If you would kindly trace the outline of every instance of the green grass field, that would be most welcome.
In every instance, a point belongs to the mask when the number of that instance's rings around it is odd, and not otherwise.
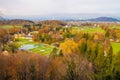
[[[19,46],[21,46],[25,44],[37,44],[35,42],[31,41],[28,39],[22,38],[18,38],[20,39],[16,39],[15,43],[19,44]]]
[[[73,29],[75,29],[77,31],[81,31],[90,33],[94,33],[98,32],[101,33],[105,33],[105,31],[98,27],[92,27],[94,28],[88,27],[73,27]]]
[[[14,28],[13,27],[12,25],[2,25],[4,26],[1,25],[0,27],[6,29]],[[23,26],[15,26],[15,27],[19,27],[18,28]]]
[[[30,51],[43,55],[48,55],[52,52],[53,48],[53,46],[50,46],[42,44],[38,44],[38,46],[32,49],[30,49]]]
[[[113,52],[116,54],[119,50],[120,52],[120,43],[112,42],[111,43],[113,50]]]
[[[120,29],[120,26],[113,26],[112,28]]]

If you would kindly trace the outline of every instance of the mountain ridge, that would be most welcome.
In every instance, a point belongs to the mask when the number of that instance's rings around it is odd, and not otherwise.
[[[1,15],[0,17],[0,21],[1,21],[5,20]]]
[[[93,18],[85,20],[87,21],[91,21],[102,22],[120,22],[120,20],[116,19],[117,18],[107,17],[99,17],[97,18]]]
[[[29,20],[17,19],[14,19],[10,20],[4,20],[0,21],[0,25],[20,25],[29,24],[33,24],[34,22]]]

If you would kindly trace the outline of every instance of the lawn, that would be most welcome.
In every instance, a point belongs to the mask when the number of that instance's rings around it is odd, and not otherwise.
[[[25,44],[37,44],[35,42],[31,41],[29,40],[31,39],[20,38],[18,39],[16,39],[15,42],[16,43],[20,46],[24,45]]]
[[[12,25],[2,25],[4,26],[1,25],[0,27],[6,29],[14,28],[13,27]],[[15,27],[19,27],[18,28],[23,26],[15,26]]]
[[[92,27],[94,28],[90,27],[73,27],[73,29],[75,29],[77,31],[81,31],[90,33],[94,33],[98,32],[101,33],[105,33],[105,31],[99,27]]]
[[[120,43],[112,42],[111,43],[113,50],[113,52],[116,53],[119,51],[120,51]]]
[[[113,26],[112,28],[120,29],[120,26]]]
[[[34,46],[38,46],[32,49],[30,49],[30,51],[40,54],[45,55],[49,55],[52,51],[54,47],[52,46],[47,45],[43,44],[38,44]]]

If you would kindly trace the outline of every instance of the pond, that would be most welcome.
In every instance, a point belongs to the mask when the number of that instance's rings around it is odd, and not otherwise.
[[[28,50],[39,47],[46,47],[42,44],[26,44],[22,45],[19,49],[22,50]]]
[[[18,49],[23,50],[27,50],[37,47],[33,44],[26,44],[22,46]]]
[[[54,47],[49,45],[40,43],[41,44],[33,44],[29,43],[31,44],[24,44],[18,49],[21,50],[30,51],[31,52],[43,55],[49,55],[52,51]]]
[[[51,46],[52,45],[44,44],[44,43],[37,43],[32,41],[31,39],[28,39],[29,37],[25,37],[25,38],[19,38],[18,40],[16,40],[16,43],[18,43],[21,47],[19,47],[19,50],[25,50],[25,51],[29,51],[29,52],[37,53],[37,54],[41,54],[41,55],[49,55],[52,51],[54,47],[54,46]],[[27,39],[26,39],[27,38]]]

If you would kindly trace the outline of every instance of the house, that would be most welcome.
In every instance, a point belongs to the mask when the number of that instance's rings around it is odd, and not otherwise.
[[[19,34],[14,34],[14,38],[16,39],[22,37],[26,36],[25,35],[24,33],[17,33]]]
[[[9,55],[9,52],[7,50],[5,50],[1,53],[4,54],[5,56]]]

